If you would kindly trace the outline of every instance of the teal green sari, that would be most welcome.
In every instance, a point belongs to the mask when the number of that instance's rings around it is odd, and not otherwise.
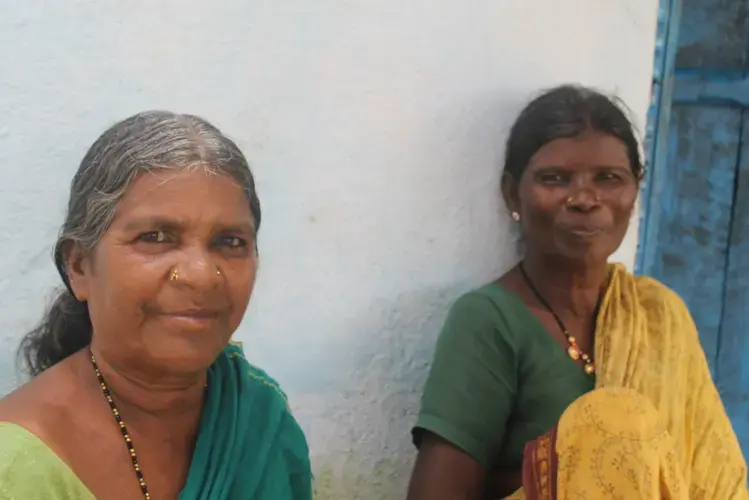
[[[291,413],[285,395],[274,380],[246,360],[239,344],[230,344],[209,369],[209,387],[196,446],[186,484],[180,496],[179,500],[203,500],[210,499],[235,500],[311,500],[313,482],[307,444],[304,434]]]
[[[209,388],[188,478],[178,500],[311,500],[313,496],[313,481],[306,438],[290,411],[284,394],[274,380],[246,360],[240,346],[233,344],[227,347],[209,369]],[[94,496],[65,463],[38,438],[22,427],[0,421],[0,499],[47,500],[93,500]]]

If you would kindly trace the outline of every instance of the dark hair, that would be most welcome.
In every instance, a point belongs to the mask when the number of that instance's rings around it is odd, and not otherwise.
[[[67,214],[56,243],[54,253],[55,264],[65,287],[56,298],[40,324],[23,338],[19,350],[19,355],[25,363],[27,371],[35,376],[90,344],[92,336],[92,327],[87,304],[76,299],[70,286],[65,266],[66,254],[74,243],[85,251],[92,251],[111,224],[118,203],[136,177],[144,172],[162,169],[203,169],[209,172],[230,175],[239,182],[246,192],[256,231],[260,228],[261,212],[253,177],[247,161],[238,146],[207,121],[192,115],[158,111],[149,111],[134,115],[112,126],[97,139],[85,155],[71,183]]]
[[[601,132],[615,137],[622,141],[626,147],[632,171],[638,180],[642,178],[644,171],[638,142],[633,125],[628,117],[628,110],[622,101],[614,97],[609,97],[593,89],[576,85],[562,85],[546,91],[534,99],[523,109],[513,125],[506,143],[505,155],[504,174],[511,176],[515,182],[519,181],[532,156],[543,146],[557,139],[576,137],[590,130]]]

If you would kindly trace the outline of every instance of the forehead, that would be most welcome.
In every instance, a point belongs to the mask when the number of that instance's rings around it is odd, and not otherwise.
[[[137,218],[154,217],[196,222],[200,221],[230,223],[241,223],[251,221],[252,217],[246,195],[241,185],[233,178],[227,175],[209,172],[201,168],[191,170],[173,170],[169,169],[157,170],[141,174],[136,178],[117,206],[114,223],[125,221]]]
[[[531,158],[528,167],[568,167],[579,166],[583,167],[594,166],[631,167],[626,146],[621,140],[611,135],[594,132],[587,132],[577,137],[556,139],[542,146]]]

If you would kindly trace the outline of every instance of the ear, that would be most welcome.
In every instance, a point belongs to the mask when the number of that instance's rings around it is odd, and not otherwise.
[[[501,180],[501,190],[504,201],[507,208],[510,213],[515,212],[520,212],[520,203],[518,193],[518,182],[508,173],[503,173]]]
[[[77,300],[83,302],[87,301],[90,295],[91,260],[90,256],[90,252],[84,252],[82,248],[77,243],[69,242],[62,247],[63,258],[65,263],[65,270],[72,290]]]

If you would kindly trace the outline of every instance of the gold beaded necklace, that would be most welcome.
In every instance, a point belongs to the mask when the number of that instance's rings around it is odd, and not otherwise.
[[[126,425],[122,419],[118,410],[114,402],[110,391],[99,369],[93,352],[90,349],[90,354],[91,362],[103,394],[109,405],[115,419],[118,424],[129,453],[133,467],[145,500],[150,500],[151,496],[149,491],[143,474],[141,470],[136,452],[130,435]]]
[[[595,374],[595,366],[591,357],[580,349],[576,341],[575,337],[570,334],[560,317],[556,314],[549,304],[540,293],[530,278],[521,262],[518,266],[521,273],[528,287],[548,312],[552,314],[557,324],[565,336],[568,343],[567,353],[571,359],[575,360],[582,359],[584,365],[583,367],[586,374],[591,375]],[[594,314],[594,320],[591,333],[594,333],[596,324],[595,319],[597,318],[600,305],[600,300],[596,306]]]

